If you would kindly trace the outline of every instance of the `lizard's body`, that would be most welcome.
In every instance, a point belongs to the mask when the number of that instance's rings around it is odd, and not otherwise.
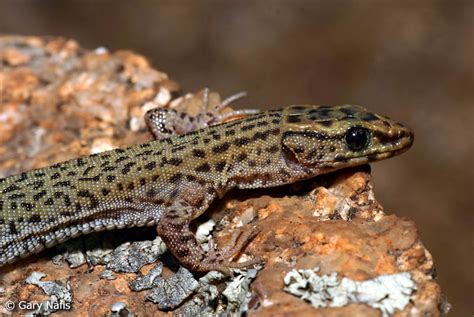
[[[291,183],[347,166],[357,165],[391,156],[408,149],[414,137],[407,128],[384,117],[374,115],[357,106],[343,106],[334,108],[310,106],[294,106],[285,109],[269,111],[245,118],[220,124],[183,135],[106,152],[57,164],[0,180],[0,265],[6,264],[77,235],[107,229],[156,224],[158,232],[174,255],[185,265],[195,271],[207,271],[213,269],[225,271],[234,264],[227,260],[242,246],[242,242],[221,253],[205,253],[198,245],[189,228],[189,222],[202,214],[216,196],[220,197],[233,188],[261,188]],[[350,149],[355,138],[370,137],[360,150]],[[352,139],[346,135],[352,126]]]

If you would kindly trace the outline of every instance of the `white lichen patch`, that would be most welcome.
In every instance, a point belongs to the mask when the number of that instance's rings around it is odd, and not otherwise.
[[[158,237],[152,241],[139,241],[131,243],[124,243],[115,249],[110,257],[110,262],[106,264],[107,269],[119,273],[119,272],[134,273],[138,272],[145,264],[155,263],[160,256],[166,251],[166,246],[160,237]]]
[[[183,267],[180,267],[177,273],[168,278],[163,278],[157,275],[153,280],[152,284],[153,288],[146,296],[146,299],[151,301],[157,305],[160,310],[167,310],[176,308],[178,306],[196,290],[199,285],[198,281],[195,280],[191,272]],[[158,273],[152,273],[155,275]]]
[[[73,298],[69,283],[64,283],[60,281],[41,281],[44,277],[48,276],[44,273],[34,271],[26,280],[26,284],[31,284],[40,287],[49,298],[46,300],[39,303],[30,303],[31,308],[35,310],[26,314],[26,316],[47,316],[54,312],[61,310],[71,310]]]
[[[199,285],[197,291],[198,294],[180,308],[175,314],[177,316],[246,316],[250,310],[249,305],[252,295],[250,288],[251,282],[256,278],[257,272],[263,268],[260,264],[253,268],[247,269],[233,269],[234,276],[229,281],[221,272],[213,271],[209,272],[204,276],[199,279]],[[226,286],[222,292],[219,283],[224,281]]]
[[[353,303],[363,303],[380,310],[382,313],[383,317],[391,316],[396,310],[403,310],[410,300],[410,296],[416,289],[416,284],[411,278],[410,274],[406,272],[388,275],[382,275],[373,279],[359,282],[345,277],[341,279],[337,279],[337,272],[327,275],[318,275],[319,268],[304,270],[291,270],[284,278],[284,282],[286,286],[284,290],[309,302],[316,308],[331,307],[341,307]]]
[[[227,309],[227,313],[232,314],[236,314],[241,316],[246,314],[248,310],[248,304],[251,298],[250,283],[255,279],[258,272],[264,266],[258,265],[253,268],[248,269],[244,270],[235,269],[234,272],[239,273],[231,281],[227,283],[227,287],[222,293],[227,299],[228,305]]]
[[[196,234],[196,239],[198,243],[206,245],[206,248],[209,240],[212,239],[212,231],[213,231],[216,224],[214,220],[211,219],[201,224],[197,227]]]

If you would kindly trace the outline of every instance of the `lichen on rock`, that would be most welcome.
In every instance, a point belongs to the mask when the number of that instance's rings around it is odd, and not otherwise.
[[[286,286],[284,290],[309,302],[314,308],[331,307],[341,307],[353,303],[361,303],[366,304],[381,311],[383,317],[389,317],[397,310],[403,310],[409,302],[412,294],[416,290],[416,286],[409,273],[405,272],[394,274],[381,275],[373,279],[366,280],[361,282],[344,277],[339,280],[337,272],[327,275],[318,275],[319,267],[312,270],[291,270],[284,278],[284,282]]]

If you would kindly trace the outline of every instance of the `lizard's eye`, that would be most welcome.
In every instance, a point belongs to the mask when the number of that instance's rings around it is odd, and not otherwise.
[[[370,133],[367,129],[360,127],[350,127],[352,128],[348,129],[345,135],[345,139],[346,143],[350,150],[355,151],[359,151],[364,149],[368,146],[370,139]]]

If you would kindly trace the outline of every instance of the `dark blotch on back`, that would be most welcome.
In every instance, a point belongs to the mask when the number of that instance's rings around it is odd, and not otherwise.
[[[241,127],[241,131],[243,132],[251,130],[255,128],[255,124],[248,124],[250,125],[246,125]]]
[[[26,196],[24,193],[16,193],[11,195],[7,198],[13,200],[15,199],[22,198]]]
[[[71,183],[70,181],[60,181],[56,183],[52,186],[55,187],[68,187],[72,184]]]
[[[217,145],[212,148],[212,151],[216,154],[222,153],[226,151],[230,147],[230,143],[228,142],[224,142],[223,144]]]
[[[185,145],[176,145],[178,146],[174,146],[171,150],[172,153],[177,153],[175,152],[181,151],[187,148],[186,147]]]
[[[22,172],[24,173],[21,173],[17,180],[14,182],[18,183],[24,181],[28,179],[27,173],[26,172]]]
[[[84,177],[78,178],[78,181],[89,181],[98,182],[100,180],[100,176],[102,174],[100,174],[98,175],[97,175],[93,177]]]
[[[158,192],[157,189],[153,188],[150,188],[148,191],[147,189],[146,196],[150,198],[154,197],[157,193]]]
[[[41,188],[44,184],[44,181],[42,180],[38,180],[32,183],[28,183],[27,186],[31,186],[34,188],[32,189],[37,189]]]
[[[149,170],[152,170],[157,167],[155,166],[157,165],[156,162],[152,161],[152,162],[147,163],[144,167]]]
[[[43,190],[33,195],[33,200],[36,200],[34,201],[38,200],[47,194],[47,191],[45,190]]]
[[[127,156],[121,156],[115,160],[115,162],[116,164],[126,160],[130,157]]]
[[[14,221],[10,221],[9,224],[9,228],[10,234],[17,234],[18,232],[15,224]]]
[[[272,153],[277,153],[279,151],[279,147],[275,145],[274,145],[270,147],[265,149],[267,151],[265,152]]]
[[[331,109],[326,107],[327,108],[320,107],[319,109],[311,110],[309,113],[310,116],[309,119],[312,120],[329,119],[331,116]]]
[[[247,159],[248,155],[247,157],[247,154],[242,152],[242,153],[239,154],[236,159],[239,162],[241,162]]]
[[[49,197],[48,199],[44,201],[44,205],[50,206],[54,204],[54,201],[52,197]]]
[[[215,166],[216,171],[221,172],[223,171],[226,165],[226,162],[224,161],[220,161],[222,162],[217,163]]]
[[[194,157],[203,158],[205,157],[205,151],[204,151],[201,149],[193,149],[193,155]]]
[[[82,166],[86,164],[85,160],[82,158],[78,158],[76,161],[76,163],[78,167]]]
[[[22,202],[21,205],[24,209],[25,208],[26,211],[31,211],[34,207],[34,205],[30,203],[26,202]]]
[[[64,202],[65,206],[69,206],[73,203],[72,202],[69,196],[68,195],[64,195]]]
[[[340,111],[345,114],[349,117],[353,117],[354,114],[354,110],[349,108],[341,108]]]
[[[250,139],[247,137],[239,137],[241,138],[236,138],[234,141],[234,145],[239,146],[239,147],[242,146],[246,145],[250,143]]]
[[[195,171],[198,172],[208,172],[210,171],[210,167],[208,163],[204,163],[202,164],[197,167],[196,167]]]
[[[317,123],[325,127],[329,127],[333,125],[334,121],[330,120],[321,120],[323,121],[318,121]]]
[[[79,192],[78,190],[77,196],[80,197],[91,197],[93,196],[91,192],[88,190],[80,190]]]
[[[260,140],[265,141],[267,139],[270,132],[270,130],[266,130],[268,131],[261,132],[259,131],[254,134],[252,138],[254,140],[262,139]]]
[[[182,178],[183,174],[181,173],[176,173],[170,177],[169,180],[171,183],[175,183],[179,181]]]
[[[226,130],[225,132],[225,136],[231,136],[235,135],[235,130],[231,129],[230,130]]]
[[[186,175],[186,179],[190,182],[192,182],[196,181],[197,178],[193,175]]]
[[[87,176],[88,173],[94,169],[94,166],[89,166],[84,170],[83,175],[83,176]]]
[[[123,169],[122,170],[122,174],[126,175],[127,174],[130,172],[132,166],[133,167],[136,163],[134,162],[129,162],[125,164]]]
[[[301,117],[299,116],[295,116],[291,115],[293,116],[288,116],[286,122],[289,123],[298,123],[302,121]]]
[[[168,160],[168,164],[175,166],[179,166],[183,161],[182,159],[178,158],[170,158],[172,159]]]
[[[21,188],[19,187],[15,184],[11,184],[11,185],[4,189],[3,189],[2,193],[7,193],[13,191],[18,190]]]
[[[41,222],[41,218],[40,215],[36,214],[32,215],[29,219],[29,222],[32,223],[37,223]]]

